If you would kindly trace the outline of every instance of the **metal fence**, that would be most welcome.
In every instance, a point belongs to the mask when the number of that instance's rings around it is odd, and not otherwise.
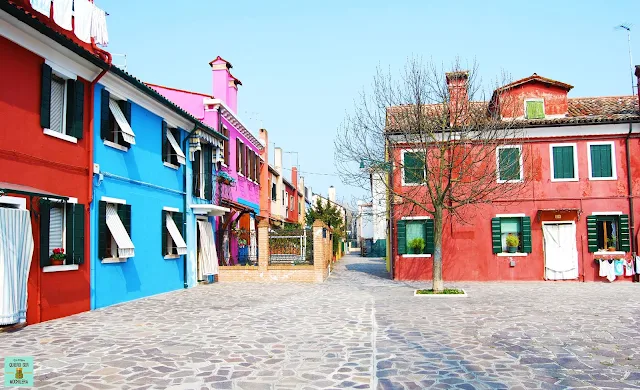
[[[313,264],[313,235],[310,229],[282,229],[280,230],[274,230],[269,232],[269,265],[309,265]]]

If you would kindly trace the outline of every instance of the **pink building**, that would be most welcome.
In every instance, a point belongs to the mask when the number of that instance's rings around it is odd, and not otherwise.
[[[260,156],[264,146],[248,129],[237,116],[237,100],[238,86],[243,84],[231,74],[232,64],[218,56],[209,63],[212,70],[213,82],[211,95],[151,84],[148,85],[206,124],[217,130],[229,139],[224,145],[223,157],[218,155],[214,167],[217,178],[213,203],[229,209],[225,214],[217,218],[215,239],[220,265],[234,265],[257,261],[257,245],[255,229],[256,223],[255,217],[260,215],[260,173],[262,162]]]

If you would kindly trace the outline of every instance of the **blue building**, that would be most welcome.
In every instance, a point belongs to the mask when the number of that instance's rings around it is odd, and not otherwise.
[[[208,221],[214,208],[206,205],[213,203],[214,161],[220,157],[225,137],[211,129],[142,83],[115,67],[101,79],[94,91],[94,178],[93,201],[90,208],[91,236],[91,308],[95,309],[127,301],[195,285],[198,259],[202,256],[209,272],[218,262],[213,245],[208,239],[214,234],[212,225],[203,224],[197,229],[196,214],[204,216],[203,221]],[[192,194],[194,188],[199,192],[195,202]]]

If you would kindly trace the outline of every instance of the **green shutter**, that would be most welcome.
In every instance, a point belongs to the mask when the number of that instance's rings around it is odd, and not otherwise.
[[[126,119],[130,126],[132,126],[132,117],[131,110],[132,106],[130,101],[126,100],[122,101],[120,101],[120,105],[122,109],[124,115]]]
[[[106,212],[107,202],[103,201],[99,201],[98,210],[98,258],[103,259],[111,256],[107,254],[107,240],[110,239],[106,222]]]
[[[49,250],[50,219],[50,201],[45,199],[41,199],[39,203],[40,207],[40,266],[43,267],[50,265]]]
[[[203,147],[203,152],[202,157],[204,160],[204,186],[205,198],[209,200],[213,200],[213,184],[212,171],[213,167],[212,158],[212,149],[208,144]]]
[[[587,216],[586,220],[587,228],[588,248],[588,252],[598,252],[597,224],[597,216]]]
[[[403,165],[404,169],[404,182],[410,184],[419,184],[423,182],[424,178],[424,172],[425,166],[424,161],[422,157],[419,153],[411,152],[405,152],[404,155]]]
[[[162,161],[167,162],[171,161],[169,160],[171,159],[167,158],[168,154],[168,148],[169,148],[167,136],[167,122],[163,120],[161,126],[161,141],[162,149],[161,147],[162,153]]]
[[[553,153],[553,160],[554,170],[553,174],[554,179],[570,179],[575,178],[574,171],[574,150],[573,146],[558,146],[552,147]]]
[[[499,217],[495,217],[491,219],[492,244],[493,253],[502,253],[501,227],[501,221]]]
[[[110,126],[110,107],[109,109],[110,94],[107,90],[103,88],[101,92],[100,127],[100,133],[102,139],[108,139],[111,131]],[[106,252],[106,246],[105,249]]]
[[[67,102],[68,106],[74,106],[75,108],[73,117],[68,117],[66,121],[73,120],[73,126],[72,131],[68,134],[78,139],[83,139],[84,111],[84,84],[81,80],[77,80],[73,83],[75,91],[73,99]]]
[[[520,180],[520,152],[519,148],[513,147],[499,149],[498,161],[499,167],[499,179],[507,181],[508,180]]]
[[[74,204],[68,203],[66,206],[66,242],[67,264],[82,264],[84,261],[84,208],[83,204]]]
[[[75,80],[71,80],[66,80],[67,95],[66,98],[66,134],[73,136],[74,131],[75,119],[74,121],[76,108],[75,103],[76,86]]]
[[[596,178],[605,177],[611,177],[613,176],[611,160],[611,145],[607,144],[608,145],[590,145],[591,165],[591,171],[592,177]]]
[[[161,217],[162,218],[161,225],[161,242],[162,248],[161,252],[164,257],[168,254],[167,249],[167,242],[168,240],[166,220],[167,212],[166,210],[162,210]]]
[[[42,68],[41,90],[40,113],[40,122],[42,128],[50,128],[50,115],[51,93],[51,86],[52,68],[44,62]]]
[[[526,216],[527,217],[522,217],[521,221],[522,225],[522,251],[525,253],[532,253],[532,249],[531,228],[531,221],[530,217]]]
[[[425,254],[434,254],[434,250],[435,248],[434,244],[435,240],[434,241],[435,235],[434,236],[435,228],[434,219],[429,219],[425,221]]]
[[[545,119],[543,104],[544,106],[544,101],[526,101],[526,115],[527,119]]]
[[[199,179],[200,173],[200,165],[201,151],[197,150],[194,153],[194,160],[192,164],[192,189],[193,191],[192,196],[195,197],[200,197]]]
[[[117,207],[117,212],[125,228],[131,239],[133,239],[131,235],[131,205],[127,204],[118,204]]]
[[[174,212],[173,215],[173,219],[181,234],[185,241],[186,243],[185,231],[184,227],[185,221],[185,217],[184,213]]]
[[[626,252],[630,252],[630,234],[629,215],[620,215],[619,218],[619,250]]]
[[[397,222],[397,251],[399,255],[406,254],[406,221],[402,220],[401,220]]]

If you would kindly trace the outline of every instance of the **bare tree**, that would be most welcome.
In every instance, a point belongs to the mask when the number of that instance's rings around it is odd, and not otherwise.
[[[418,213],[432,215],[434,226],[433,289],[439,292],[444,288],[442,276],[442,238],[444,218],[456,218],[466,224],[464,211],[475,205],[490,203],[495,200],[514,199],[524,188],[533,174],[524,168],[529,154],[527,146],[500,150],[500,146],[523,145],[523,133],[516,120],[515,100],[504,97],[499,91],[508,90],[506,76],[502,76],[489,91],[496,91],[490,96],[484,92],[475,64],[465,71],[456,60],[448,71],[433,64],[424,65],[420,59],[409,59],[399,78],[378,69],[370,93],[363,92],[352,113],[347,115],[335,141],[335,156],[337,168],[343,182],[369,189],[373,179],[384,183],[393,206],[404,215]],[[364,164],[367,169],[357,169],[358,164]]]

